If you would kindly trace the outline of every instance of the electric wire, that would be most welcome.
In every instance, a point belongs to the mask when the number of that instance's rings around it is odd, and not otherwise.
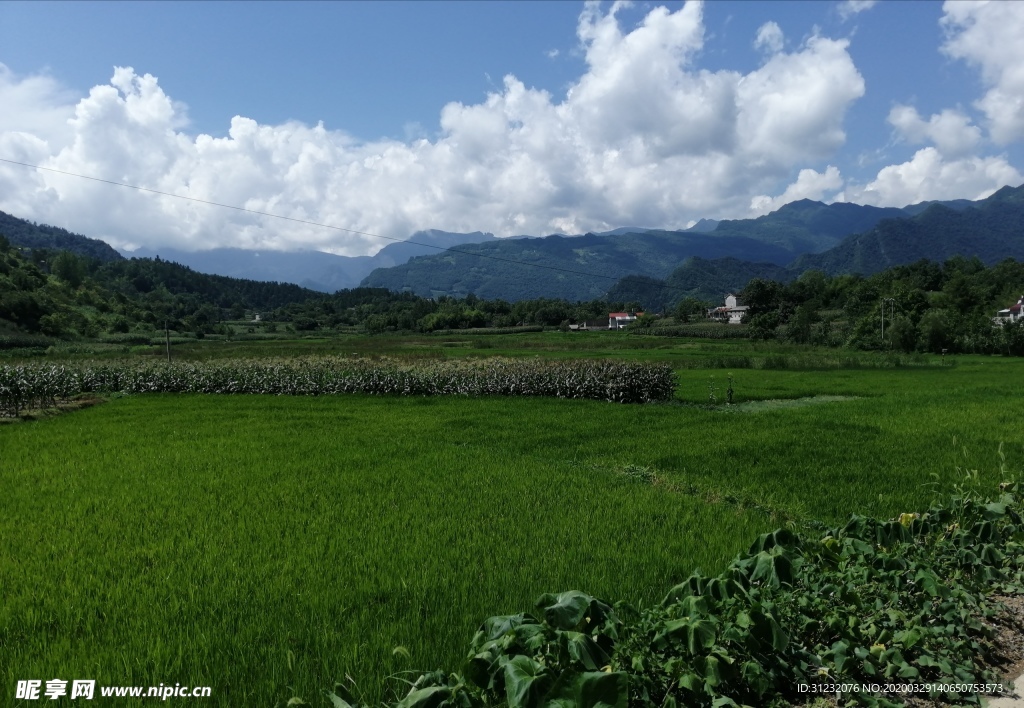
[[[638,276],[623,276],[619,277],[536,263],[530,263],[513,259],[461,250],[453,247],[446,247],[356,230],[315,221],[286,216],[208,200],[190,196],[177,194],[130,184],[18,161],[0,157],[0,162],[126,188],[148,193],[180,199],[257,215],[359,235],[415,245],[432,249],[493,260],[518,265],[620,282],[634,280],[648,287],[684,291],[688,289],[657,282],[640,281]]]

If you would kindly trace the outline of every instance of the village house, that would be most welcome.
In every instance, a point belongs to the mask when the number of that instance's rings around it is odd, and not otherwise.
[[[743,316],[748,312],[748,307],[742,304],[735,295],[730,293],[725,298],[725,306],[714,308],[708,310],[708,318],[713,320],[730,324],[741,324]]]
[[[626,327],[631,323],[637,320],[638,317],[643,315],[643,312],[632,313],[619,312],[615,313],[609,313],[608,325],[608,329],[622,329]]]
[[[1024,318],[1024,295],[1017,302],[1017,303],[1005,309],[998,311],[996,315],[993,319],[993,323],[997,326],[1003,326],[1004,324],[1017,322]]]

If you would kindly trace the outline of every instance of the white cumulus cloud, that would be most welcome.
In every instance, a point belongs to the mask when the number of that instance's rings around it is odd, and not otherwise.
[[[844,200],[864,204],[899,207],[928,200],[983,199],[1007,184],[1017,185],[1024,181],[1022,174],[1002,157],[965,157],[947,160],[935,147],[927,147],[917,151],[911,160],[897,165],[891,165],[880,170],[875,179],[864,186],[848,185],[843,196]]]
[[[843,19],[847,19],[871,8],[877,4],[877,0],[845,0],[839,4],[838,9]]]
[[[769,21],[761,26],[758,31],[754,43],[755,48],[774,53],[781,51],[784,45],[784,35],[778,24],[773,21]]]
[[[804,199],[829,202],[833,200],[837,191],[843,187],[844,181],[837,167],[829,165],[824,172],[818,172],[812,169],[806,169],[800,170],[796,181],[789,185],[783,193],[775,198],[767,195],[760,195],[752,198],[750,209],[754,215],[762,215],[776,210],[782,206],[791,202]]]
[[[820,173],[806,167],[829,159],[845,141],[843,122],[848,107],[865,93],[864,82],[848,52],[848,40],[816,36],[785,52],[780,31],[762,28],[756,39],[773,53],[753,72],[708,71],[697,64],[706,39],[700,3],[689,2],[674,11],[655,6],[637,27],[624,31],[617,17],[622,5],[585,4],[576,29],[587,67],[562,98],[530,87],[511,74],[479,104],[449,103],[440,112],[440,132],[432,140],[413,130],[402,140],[357,141],[343,131],[293,122],[270,126],[236,115],[225,138],[189,134],[185,106],[164,93],[156,77],[123,66],[77,101],[45,77],[16,77],[0,69],[0,157],[225,204],[397,238],[423,228],[492,232],[501,235],[577,232],[637,224],[677,228],[698,217],[748,217],[753,199],[776,192],[797,169],[805,168],[783,195],[815,196],[838,188],[839,172],[833,166]],[[381,239],[289,222],[0,163],[0,209],[105,239],[118,246],[316,248],[349,255],[368,253],[386,244]]]
[[[986,93],[976,104],[986,115],[991,136],[996,143],[1007,144],[1024,138],[1024,40],[1024,2],[955,2],[947,0],[943,7],[944,14],[942,22],[948,36],[942,48],[949,56],[963,60],[980,68],[983,80],[987,88]]]
[[[901,104],[896,106],[890,111],[888,122],[894,126],[902,138],[913,145],[931,141],[945,157],[960,157],[974,152],[981,142],[982,137],[980,128],[971,124],[970,118],[959,110],[948,109],[933,115],[926,121],[920,116],[915,108]]]

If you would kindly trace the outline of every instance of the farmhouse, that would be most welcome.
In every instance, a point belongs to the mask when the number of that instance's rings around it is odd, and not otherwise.
[[[643,312],[632,313],[619,312],[615,313],[609,313],[608,329],[622,329],[632,322],[636,321],[638,317],[643,315]]]
[[[708,310],[708,318],[714,320],[731,324],[740,324],[744,315],[746,314],[748,307],[742,304],[735,295],[730,293],[725,298],[725,306],[714,308]]]
[[[998,311],[996,315],[993,319],[993,323],[998,326],[1003,326],[1004,324],[1017,322],[1024,318],[1024,295],[1017,302],[1017,303],[1005,309]]]

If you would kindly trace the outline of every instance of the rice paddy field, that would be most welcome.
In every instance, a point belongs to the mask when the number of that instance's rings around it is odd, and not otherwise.
[[[746,343],[600,337],[583,346],[578,336],[546,333],[485,339],[376,338],[378,350],[391,355],[597,357],[668,361],[678,372],[675,402],[638,405],[541,398],[149,394],[118,397],[84,410],[0,427],[0,701],[11,702],[19,679],[95,679],[98,685],[210,685],[209,705],[277,706],[295,696],[325,706],[322,691],[348,676],[370,704],[401,695],[422,669],[459,670],[474,630],[489,616],[529,610],[541,592],[581,589],[610,601],[649,605],[696,569],[715,574],[759,533],[810,519],[839,522],[852,512],[888,517],[923,507],[975,471],[984,491],[1024,468],[1020,360],[980,357],[902,360],[859,354],[856,361],[832,351],[761,349]],[[175,350],[184,360],[372,350],[372,337],[338,342],[205,343]],[[120,356],[157,356],[142,348]],[[725,404],[731,375],[733,406]]]

